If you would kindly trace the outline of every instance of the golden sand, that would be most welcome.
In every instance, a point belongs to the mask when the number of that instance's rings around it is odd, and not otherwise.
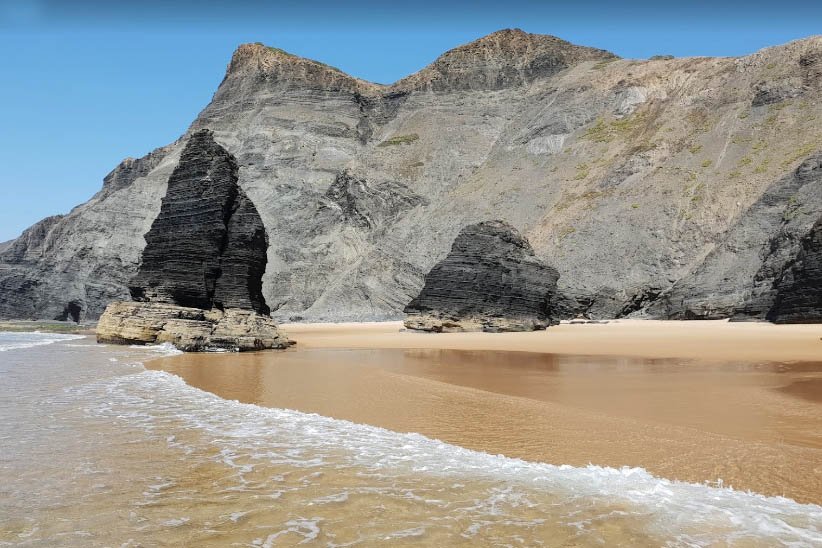
[[[803,502],[822,503],[822,326],[781,326],[719,322],[656,322],[623,321],[600,325],[560,325],[543,332],[494,334],[474,333],[436,335],[402,332],[400,323],[284,325],[299,345],[290,351],[233,355],[187,355],[153,361],[148,365],[181,375],[188,383],[226,398],[267,406],[291,408],[406,432],[414,432],[473,449],[530,460],[573,465],[642,466],[658,476],[695,482],[710,481],[772,495],[784,495]]]
[[[560,354],[693,358],[716,360],[822,361],[822,325],[776,325],[767,323],[715,321],[673,321],[620,320],[601,324],[562,324],[543,331],[518,333],[463,333],[433,334],[404,331],[401,322],[348,323],[328,324],[284,324],[283,328],[304,348],[413,348],[521,351]]]

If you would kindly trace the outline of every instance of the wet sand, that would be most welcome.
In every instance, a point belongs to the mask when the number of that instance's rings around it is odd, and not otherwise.
[[[284,326],[299,345],[290,351],[233,355],[188,355],[152,361],[148,365],[180,375],[190,384],[228,399],[267,406],[295,409],[406,432],[415,432],[468,448],[529,460],[572,465],[640,466],[659,476],[694,482],[716,482],[769,495],[784,495],[801,502],[822,503],[822,326],[779,326],[717,322],[621,322],[604,325],[563,325],[538,333],[432,335],[401,332],[399,323]]]

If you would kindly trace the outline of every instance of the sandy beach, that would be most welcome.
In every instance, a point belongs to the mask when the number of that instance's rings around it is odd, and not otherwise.
[[[695,321],[617,320],[602,324],[562,324],[543,331],[514,333],[467,333],[429,334],[403,330],[402,322],[345,323],[327,324],[283,324],[283,328],[304,348],[413,348],[516,351],[563,354],[630,356],[653,358],[669,357],[720,360],[822,361],[822,325],[777,325],[757,322]]]
[[[289,408],[405,432],[415,432],[474,450],[555,464],[643,467],[658,476],[692,482],[708,482],[770,495],[783,495],[801,502],[822,503],[822,326],[779,326],[749,323],[620,321],[606,324],[560,325],[543,332],[494,334],[470,333],[430,335],[402,331],[400,322],[357,324],[290,324],[283,327],[299,344],[288,352],[188,355],[153,360],[148,366],[178,374],[192,385],[228,399],[272,407]]]

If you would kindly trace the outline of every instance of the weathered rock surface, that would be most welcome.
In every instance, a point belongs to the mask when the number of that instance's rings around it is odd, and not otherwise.
[[[145,237],[147,242],[139,269],[129,288],[135,302],[114,302],[107,307],[97,326],[98,342],[129,344],[170,343],[182,351],[232,350],[239,351],[283,348],[289,345],[287,337],[278,331],[276,323],[268,316],[269,309],[261,293],[262,277],[266,267],[268,240],[259,213],[237,183],[238,166],[232,155],[215,142],[210,131],[201,129],[191,135],[169,180],[159,213]],[[76,309],[67,308],[66,314],[76,314]]]
[[[116,184],[102,189],[90,200],[63,216],[50,217],[36,224],[0,252],[0,318],[62,319],[70,306],[80,320],[96,320],[110,301],[130,299],[127,286],[137,269],[145,242],[143,236],[149,229],[159,210],[161,200],[166,191],[166,183],[179,158],[179,151],[173,144],[147,176],[139,176],[139,171],[119,170]]]
[[[543,329],[556,320],[552,315],[551,305],[556,292],[557,271],[536,258],[528,241],[511,225],[499,220],[483,222],[465,227],[456,238],[448,255],[425,276],[425,283],[419,295],[409,303],[405,310],[408,315],[404,324],[411,329],[440,332],[457,331],[528,331]]]
[[[190,136],[204,127],[238,161],[238,184],[259,211],[270,242],[262,292],[275,318],[301,317],[309,321],[401,319],[403,307],[422,289],[425,273],[444,258],[462,227],[490,218],[504,218],[522,230],[539,258],[557,268],[563,304],[569,314],[600,318],[645,314],[700,318],[733,315],[759,286],[770,288],[785,266],[779,251],[761,284],[751,281],[771,261],[761,246],[780,234],[783,214],[788,211],[789,261],[814,220],[810,185],[796,190],[798,207],[790,206],[791,194],[771,191],[819,149],[822,137],[822,37],[812,37],[737,58],[619,59],[610,54],[519,31],[501,31],[448,52],[421,72],[389,86],[365,82],[327,66],[258,44],[246,44],[237,49],[212,100],[181,139],[139,160],[128,160],[110,174],[103,189],[88,202],[0,251],[0,317],[53,318],[76,313],[82,319],[96,319],[109,301],[129,299],[128,284],[137,271],[148,231],[159,212],[167,183]],[[751,223],[749,211],[769,195],[783,206],[764,209]]]
[[[724,318],[764,320],[776,297],[776,282],[782,275],[787,265],[796,258],[802,237],[808,233],[815,220],[822,216],[822,151],[803,161],[793,172],[773,183],[747,211],[690,274],[683,277],[655,303],[647,311],[655,317],[679,319],[719,319]]]
[[[581,62],[593,60],[600,61],[618,59],[609,51],[578,46],[555,37],[530,34],[514,29],[506,29],[446,52],[433,63],[419,72],[396,83],[395,87],[401,90],[459,91],[466,90],[497,90],[529,83],[539,78],[549,77]],[[486,62],[477,63],[480,58]]]
[[[155,344],[170,343],[182,351],[193,352],[220,350],[243,351],[285,348],[293,344],[272,319],[248,310],[233,309],[219,310],[206,310],[163,303],[129,302],[114,302],[109,305],[97,324],[97,341],[103,343],[126,344]]]
[[[790,263],[781,276],[775,283],[776,295],[774,304],[767,314],[767,319],[776,323],[822,323],[822,217],[820,217],[806,236],[801,240],[801,247],[794,261]]]
[[[270,313],[261,291],[267,258],[268,241],[262,221],[255,207],[238,185],[237,164],[232,155],[215,142],[210,131],[202,130],[192,134],[169,181],[159,214],[145,236],[146,242],[139,271],[129,286],[132,296],[137,301],[162,302],[203,309],[224,308],[251,309],[261,314]]]
[[[260,350],[286,347],[291,343],[268,315],[269,310],[261,291],[268,241],[259,213],[237,183],[237,163],[232,155],[215,142],[210,130],[200,130],[191,135],[169,180],[159,213],[145,237],[146,243],[140,267],[129,288],[136,302],[114,302],[107,307],[97,326],[97,342],[124,344],[153,344],[170,343],[187,353],[211,350]],[[68,308],[66,313],[77,315],[76,309]]]
[[[387,181],[375,186],[363,178],[354,176],[351,172],[345,171],[338,175],[325,194],[319,206],[319,210],[329,209],[338,211],[342,221],[362,229],[368,230],[389,224],[407,211],[421,205],[428,205],[427,200],[416,194],[401,182]]]

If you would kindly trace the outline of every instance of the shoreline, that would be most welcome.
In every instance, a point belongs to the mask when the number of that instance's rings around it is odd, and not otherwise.
[[[38,332],[60,334],[96,335],[96,322],[92,323],[76,323],[71,321],[49,320],[0,320],[0,331],[11,332]]]
[[[432,334],[400,331],[401,322],[354,324],[283,324],[283,328],[299,344],[286,351],[230,354],[188,354],[150,360],[145,366],[179,375],[189,384],[226,399],[323,415],[402,432],[413,432],[466,448],[540,463],[640,467],[659,477],[696,483],[723,481],[725,485],[769,495],[787,496],[801,502],[822,503],[822,472],[813,463],[822,461],[822,404],[811,391],[822,382],[822,360],[803,360],[819,341],[820,326],[775,326],[715,322],[683,331],[683,325],[626,321],[606,324],[563,325],[550,328],[558,336],[550,337],[547,332]],[[746,358],[764,343],[771,346],[768,360]],[[633,358],[618,352],[645,339],[648,331],[654,332],[650,343],[633,347]],[[691,357],[673,358],[660,356],[690,348]],[[544,352],[549,345],[566,353]]]

